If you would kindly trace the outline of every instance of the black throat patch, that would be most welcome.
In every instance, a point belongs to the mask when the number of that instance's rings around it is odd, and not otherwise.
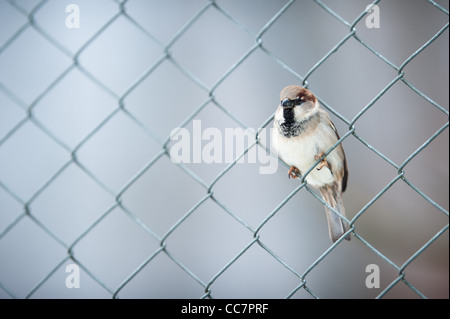
[[[284,123],[288,124],[286,125],[291,125],[295,122],[294,113],[294,108],[284,108],[283,111],[283,116],[285,121]]]
[[[278,129],[280,133],[284,136],[288,138],[292,137],[297,136],[303,133],[309,125],[311,125],[314,120],[320,114],[316,113],[303,121],[296,121],[294,115],[294,108],[284,108],[283,111],[284,122],[279,125]]]

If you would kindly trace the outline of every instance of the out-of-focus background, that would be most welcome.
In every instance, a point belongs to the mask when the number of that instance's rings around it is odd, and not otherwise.
[[[194,0],[115,0],[0,0],[0,298],[314,298],[448,298],[448,271],[449,145],[448,112],[449,62],[448,0],[378,1],[377,8],[364,12],[370,1]],[[343,241],[331,247],[323,204],[298,180],[287,179],[287,167],[280,163],[275,174],[259,174],[260,163],[196,163],[174,164],[168,155],[175,142],[168,139],[173,128],[184,127],[193,133],[193,120],[201,120],[202,130],[213,127],[224,133],[229,128],[270,129],[280,90],[288,84],[308,85],[328,110],[343,140],[350,172],[348,188],[344,196],[348,219],[353,219],[354,233],[350,242]],[[379,287],[368,288],[365,281],[375,273],[366,272],[367,265],[379,266]],[[73,279],[72,264],[79,267],[79,288],[68,288],[65,281]],[[259,144],[250,143],[249,153],[269,143],[261,139]],[[223,154],[235,151],[222,145]]]

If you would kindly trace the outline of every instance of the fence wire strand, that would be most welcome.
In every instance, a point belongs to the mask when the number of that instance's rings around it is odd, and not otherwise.
[[[23,210],[0,234],[0,241],[25,218],[29,218],[67,251],[67,255],[54,266],[25,297],[32,297],[68,260],[79,265],[87,275],[115,298],[120,297],[119,293],[150,263],[160,254],[164,254],[188,276],[204,288],[204,293],[200,298],[214,298],[214,282],[256,244],[298,279],[294,289],[287,294],[286,298],[292,297],[301,289],[314,298],[320,297],[307,283],[308,274],[324,260],[342,242],[344,236],[326,250],[303,272],[297,270],[281,257],[263,241],[260,232],[271,218],[303,188],[320,202],[326,204],[306,183],[303,177],[300,184],[287,196],[255,227],[249,225],[215,196],[214,185],[230,171],[237,162],[253,148],[263,148],[267,153],[271,150],[259,140],[259,133],[271,123],[273,114],[263,122],[254,136],[254,141],[215,177],[209,184],[184,164],[177,164],[183,172],[204,189],[206,194],[169,228],[163,236],[159,236],[122,202],[122,195],[162,158],[168,158],[170,138],[161,141],[151,129],[125,107],[124,100],[150,76],[163,62],[168,62],[183,74],[193,83],[208,94],[208,98],[180,123],[180,127],[186,127],[207,105],[212,105],[243,128],[249,128],[238,116],[217,101],[215,97],[216,89],[250,57],[258,51],[263,53],[296,78],[306,87],[311,76],[350,39],[354,39],[362,47],[398,74],[357,113],[353,119],[347,119],[319,96],[319,103],[348,125],[348,129],[328,153],[349,137],[353,137],[377,156],[397,170],[397,175],[387,184],[349,220],[350,228],[348,232],[398,272],[398,276],[376,297],[382,298],[401,281],[422,299],[427,297],[407,280],[405,271],[410,264],[433,244],[439,237],[448,232],[448,223],[400,266],[378,250],[356,231],[355,222],[395,184],[402,182],[448,218],[448,211],[435,202],[428,195],[406,178],[404,170],[408,163],[429,146],[432,141],[448,129],[448,111],[406,79],[404,71],[405,67],[425,50],[448,29],[448,22],[436,33],[398,66],[361,39],[357,33],[357,24],[369,13],[362,11],[354,21],[348,21],[320,0],[314,0],[315,4],[333,19],[348,29],[347,34],[341,39],[302,76],[263,44],[263,36],[297,0],[290,0],[266,22],[260,31],[256,34],[214,0],[208,2],[181,27],[165,45],[127,13],[127,1],[113,1],[118,7],[118,11],[85,42],[74,54],[35,21],[35,16],[50,1],[46,0],[39,1],[29,13],[14,0],[5,0],[28,20],[0,48],[0,56],[28,29],[34,30],[73,62],[64,70],[29,104],[0,83],[0,91],[26,112],[26,117],[20,121],[0,139],[0,148],[17,132],[31,121],[48,137],[70,154],[69,158],[26,202],[0,179],[0,188],[22,205]],[[397,163],[377,149],[356,132],[358,121],[376,102],[398,82],[402,82],[429,105],[437,109],[447,117],[447,122],[401,163]],[[167,242],[173,232],[200,207],[210,199],[252,235],[252,239],[208,281],[204,281],[192,270],[175,256]],[[159,247],[140,264],[116,287],[110,287],[96,276],[89,266],[74,255],[78,243],[116,209],[120,208],[130,219],[159,243]],[[29,205],[64,172],[74,164],[102,189],[115,198],[115,203],[106,210],[69,245],[34,215]],[[117,106],[74,147],[70,147],[34,116],[34,107],[54,89],[57,84],[75,69],[79,71],[100,89],[117,101]],[[127,19],[161,49],[161,56],[120,95],[112,91],[80,62],[80,55],[88,48],[120,17]],[[119,113],[123,114],[160,146],[160,151],[151,159],[116,192],[110,188],[77,158],[79,150],[100,131]],[[254,44],[210,87],[191,72],[171,54],[171,49],[208,10],[214,10],[254,39]],[[428,0],[429,4],[435,7],[437,14],[450,14],[444,7],[432,0]],[[17,298],[8,286],[0,282],[0,288],[13,298]]]

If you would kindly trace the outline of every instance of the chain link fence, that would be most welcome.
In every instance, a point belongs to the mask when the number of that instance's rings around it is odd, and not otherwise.
[[[0,150],[0,294],[3,298],[76,297],[124,298],[133,297],[199,298],[268,297],[279,298],[448,297],[448,74],[448,50],[442,53],[441,45],[448,45],[448,2],[431,1],[354,3],[337,1],[165,1],[37,1],[3,0],[1,4],[0,81],[1,117]],[[322,198],[303,181],[286,179],[287,166],[280,161],[278,172],[270,176],[256,173],[257,164],[240,164],[252,150],[270,151],[270,146],[260,133],[271,127],[280,89],[287,84],[300,84],[311,89],[332,115],[349,160],[350,182],[345,198],[353,240],[331,243],[328,239]],[[253,139],[227,163],[173,163],[170,159],[172,128],[185,128],[194,135],[196,119],[205,127],[249,129]],[[420,11],[424,32],[411,39],[401,13],[409,18]],[[80,268],[80,289],[71,289],[65,284],[73,264]],[[381,268],[379,287],[367,287],[368,264]],[[375,35],[383,31],[402,35],[388,44]],[[73,20],[79,8],[79,29]],[[430,71],[441,76],[438,80],[428,76]]]

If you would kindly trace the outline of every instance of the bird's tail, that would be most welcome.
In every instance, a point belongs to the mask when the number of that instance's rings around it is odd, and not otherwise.
[[[332,183],[334,184],[327,185],[320,188],[319,189],[323,199],[327,204],[337,211],[343,216],[346,216],[342,198],[342,192],[337,183]],[[347,222],[343,220],[334,212],[327,207],[325,207],[326,212],[327,216],[330,239],[334,242],[340,238],[344,233],[348,231],[349,227]],[[350,240],[350,235],[348,234],[345,238],[346,240]]]

